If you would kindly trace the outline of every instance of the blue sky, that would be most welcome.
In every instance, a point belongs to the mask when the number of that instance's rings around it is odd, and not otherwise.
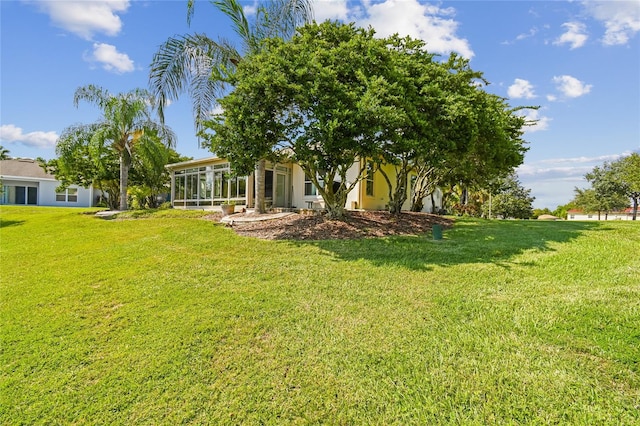
[[[640,149],[640,1],[453,1],[431,2],[415,0],[315,0],[316,20],[335,19],[373,27],[383,37],[396,32],[425,40],[429,51],[446,55],[453,50],[470,59],[472,68],[483,72],[490,85],[487,90],[509,99],[511,106],[539,105],[540,109],[531,113],[540,123],[525,134],[530,149],[518,173],[521,181],[536,198],[533,206],[554,208],[573,199],[573,187],[588,187],[582,176],[595,166]],[[114,93],[147,87],[149,64],[159,45],[172,35],[202,32],[212,38],[223,37],[232,38],[227,20],[207,1],[198,1],[191,26],[186,25],[186,1],[112,1],[4,0],[0,3],[1,33],[0,86],[0,142],[13,156],[55,158],[55,140],[67,126],[78,123],[89,123],[99,119],[99,111],[87,103],[73,107],[73,92],[82,85],[96,84]],[[198,147],[194,132],[190,101],[186,96],[168,106],[166,121],[178,135],[177,152],[196,158],[211,155]],[[253,0],[244,3],[248,14],[256,7]]]

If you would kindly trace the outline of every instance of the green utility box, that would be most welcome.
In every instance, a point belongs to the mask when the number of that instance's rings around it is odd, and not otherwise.
[[[432,231],[433,239],[436,240],[442,240],[443,236],[442,226],[438,224],[434,224],[432,227]]]

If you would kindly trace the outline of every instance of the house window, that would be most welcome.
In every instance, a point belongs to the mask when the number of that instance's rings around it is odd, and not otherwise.
[[[369,196],[374,196],[374,165],[372,161],[368,161],[367,163],[366,170],[366,195]]]
[[[223,163],[204,167],[186,169],[175,172],[174,185],[174,192],[175,196],[174,205],[186,206],[206,206],[217,205],[229,199],[233,199],[237,202],[244,203],[246,196],[246,185],[247,179],[245,176],[239,177],[231,177],[229,163]]]
[[[68,188],[64,190],[56,193],[56,201],[59,202],[77,202],[78,194],[77,196],[78,190],[77,188]]]
[[[230,184],[230,189],[229,198],[246,198],[246,183],[247,177],[234,177],[229,180]]]
[[[304,195],[307,196],[314,196],[318,195],[316,186],[313,183],[309,177],[305,174],[305,190]],[[320,179],[318,179],[318,183],[323,186],[323,181]]]

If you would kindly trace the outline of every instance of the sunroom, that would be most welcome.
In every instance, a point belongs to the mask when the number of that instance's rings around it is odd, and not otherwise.
[[[215,209],[224,204],[233,203],[239,208],[254,208],[254,174],[247,176],[235,176],[232,172],[228,160],[216,157],[211,157],[166,165],[171,174],[171,197],[173,208]],[[265,171],[265,202],[268,208],[291,208],[294,201],[292,191],[292,164],[273,164],[268,162]]]
[[[247,176],[233,176],[229,163],[225,160],[214,157],[172,164],[166,166],[171,172],[171,198],[173,206],[179,208],[213,208],[222,204],[231,202],[237,205],[246,206],[251,198],[251,192],[252,178]]]

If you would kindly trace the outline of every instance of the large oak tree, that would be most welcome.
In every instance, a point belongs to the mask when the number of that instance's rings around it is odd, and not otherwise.
[[[271,38],[263,50],[247,57],[238,66],[234,81],[235,89],[219,102],[225,111],[204,125],[210,131],[203,135],[211,150],[229,159],[233,168],[240,173],[246,173],[257,159],[268,157],[275,161],[284,159],[293,161],[301,167],[323,198],[330,217],[343,217],[347,195],[363,177],[364,165],[360,163],[360,173],[347,179],[347,173],[358,160],[379,152],[379,148],[386,140],[386,128],[395,121],[398,113],[393,106],[382,102],[390,92],[391,83],[379,74],[393,58],[384,41],[374,37],[374,31],[336,23],[326,22],[304,26],[289,42]]]

